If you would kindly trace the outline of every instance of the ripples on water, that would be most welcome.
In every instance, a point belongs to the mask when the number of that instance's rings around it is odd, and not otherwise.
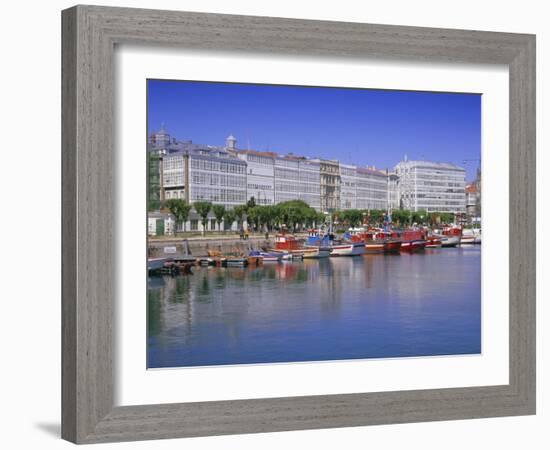
[[[307,361],[481,353],[481,254],[478,246],[452,249],[426,249],[424,253],[392,255],[368,255],[265,265],[259,268],[195,268],[193,276],[153,277],[148,280],[148,368]]]

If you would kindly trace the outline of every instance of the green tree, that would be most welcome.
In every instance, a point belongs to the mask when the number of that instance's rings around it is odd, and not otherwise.
[[[169,199],[164,202],[164,206],[174,215],[176,224],[176,231],[178,230],[179,226],[183,224],[183,230],[185,233],[185,224],[188,220],[191,209],[191,206],[182,199]]]
[[[315,227],[318,228],[323,224],[324,224],[326,220],[326,216],[323,213],[319,212],[316,211],[315,220]]]
[[[441,220],[440,215],[439,213],[433,212],[431,213],[429,213],[428,216],[429,223],[433,226],[440,223]]]
[[[394,210],[392,213],[392,220],[402,226],[408,224],[410,220],[411,216],[411,212],[409,210],[405,210],[399,209],[401,210]]]
[[[441,212],[440,215],[441,222],[447,224],[454,223],[455,219],[455,214],[453,213]]]
[[[255,229],[258,230],[260,229],[260,217],[261,207],[259,206],[255,206],[253,207],[249,207],[247,213],[247,219],[248,223],[254,225]]]
[[[247,202],[247,208],[253,208],[258,205],[257,204],[254,196],[252,196]]]
[[[383,210],[377,209],[373,209],[368,211],[369,219],[369,223],[372,224],[381,224],[383,221],[385,215],[385,211]]]
[[[225,226],[227,226],[230,228],[235,221],[236,217],[235,211],[231,209],[227,210],[225,210],[223,218],[224,220]]]
[[[262,207],[261,207],[259,212],[260,220],[261,224],[266,226],[269,231],[271,231],[274,223],[278,220],[278,210],[277,206],[273,205],[267,205]]]
[[[217,205],[213,205],[212,209],[216,219],[216,221],[218,225],[218,231],[220,231],[221,225],[221,223],[224,217],[225,213],[225,206],[223,205],[215,204]]]
[[[208,215],[212,208],[212,203],[207,201],[199,201],[194,203],[194,208],[197,213],[201,218],[202,228],[202,232],[204,236],[206,228],[206,227],[208,219],[207,220]]]
[[[362,222],[363,214],[361,210],[355,209],[350,209],[342,212],[342,217],[341,215],[343,222],[351,227],[355,227],[361,224]]]
[[[244,220],[244,216],[246,213],[248,209],[247,205],[238,205],[234,207],[234,211],[236,215],[236,219],[238,223],[238,227],[241,228]]]
[[[419,210],[412,213],[411,219],[413,223],[422,224],[423,224],[428,221],[428,214],[426,210]]]
[[[283,213],[282,209],[279,204],[276,204],[271,207],[272,220],[272,224],[277,226],[280,227],[283,222]]]

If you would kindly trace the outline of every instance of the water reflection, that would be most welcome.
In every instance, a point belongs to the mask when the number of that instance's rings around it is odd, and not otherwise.
[[[153,278],[149,279],[148,302],[148,367],[161,367],[280,362],[473,353],[480,353],[480,282],[480,248],[431,249],[422,254],[374,255],[352,258],[336,258],[270,265],[257,268],[196,268],[193,276]]]

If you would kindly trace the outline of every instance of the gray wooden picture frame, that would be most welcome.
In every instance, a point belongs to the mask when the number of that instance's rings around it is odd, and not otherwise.
[[[62,437],[76,443],[86,443],[323,428],[535,414],[535,41],[534,35],[318,21],[88,6],[77,6],[62,11]],[[356,58],[379,57],[411,60],[501,64],[509,66],[510,212],[509,233],[522,239],[510,238],[509,323],[509,385],[406,391],[114,407],[113,398],[113,351],[114,263],[113,259],[114,155],[114,49],[117,44],[150,44],[196,49]]]

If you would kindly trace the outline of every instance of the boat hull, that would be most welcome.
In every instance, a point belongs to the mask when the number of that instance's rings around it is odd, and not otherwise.
[[[462,236],[460,241],[460,245],[474,245],[475,243],[475,236]]]
[[[322,258],[329,257],[331,253],[331,249],[329,248],[320,247],[312,246],[307,246],[303,248],[303,253],[302,257],[305,259],[317,259]]]
[[[402,243],[401,241],[386,241],[384,244],[384,253],[399,253],[401,249]]]
[[[367,242],[369,241],[365,242],[365,253],[369,254],[373,254],[384,253],[385,251],[385,245],[383,241],[381,242]]]
[[[434,237],[428,237],[427,239],[426,248],[438,248],[442,247],[442,244],[441,239]]]
[[[455,247],[460,244],[461,239],[460,236],[445,236],[441,237],[441,243],[442,247]]]
[[[346,256],[357,256],[365,254],[365,243],[347,243],[345,244],[337,244],[332,246],[332,250],[330,254],[331,257]]]
[[[228,258],[222,262],[223,265],[229,267],[246,267],[248,264],[248,259],[246,258]]]
[[[426,240],[414,240],[410,241],[404,241],[402,242],[400,250],[402,251],[409,252],[415,252],[424,250],[426,246]]]

